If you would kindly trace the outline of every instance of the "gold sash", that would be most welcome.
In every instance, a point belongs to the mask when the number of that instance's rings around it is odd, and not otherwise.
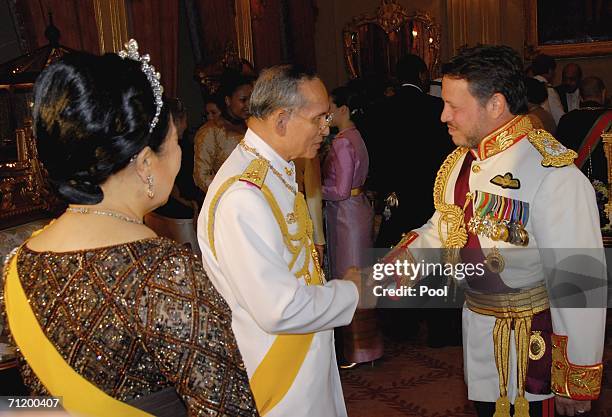
[[[549,309],[548,295],[545,285],[515,293],[493,294],[478,294],[471,292],[466,292],[466,305],[472,312],[496,317],[493,333],[493,337],[495,360],[499,376],[499,384],[500,396],[496,402],[496,409],[494,417],[510,417],[510,403],[508,398],[509,356],[511,330],[514,329],[514,336],[517,355],[517,373],[518,392],[515,402],[515,410],[514,417],[529,417],[529,404],[524,396],[528,365],[529,353],[529,345],[531,334],[531,321],[534,315]]]
[[[23,356],[36,375],[51,395],[63,398],[63,406],[68,412],[90,417],[118,416],[133,417],[152,417],[152,415],[118,400],[113,398],[78,374],[64,359],[47,338],[29,304],[28,300],[20,282],[17,269],[18,250],[6,265],[4,291],[6,312],[9,327],[12,335]]]
[[[279,403],[290,389],[303,363],[310,348],[314,333],[307,334],[282,334],[276,336],[272,345],[250,379],[250,386],[253,393],[258,411],[262,417]],[[312,225],[303,194],[298,192],[295,201],[293,213],[298,224],[297,233],[289,233],[286,221],[279,206],[269,188],[261,181],[258,185],[271,208],[283,235],[284,243],[294,257],[288,267],[292,268],[302,250],[306,249],[304,264],[296,274],[296,278],[303,277],[307,285],[322,285],[322,279],[318,260],[312,238]],[[212,253],[216,258],[216,252],[214,244],[214,219],[216,207],[223,193],[232,185],[247,174],[249,167],[243,175],[229,178],[218,190],[210,204],[208,222],[208,237]],[[309,272],[310,261],[314,262],[313,277]],[[249,182],[254,183],[250,177]]]

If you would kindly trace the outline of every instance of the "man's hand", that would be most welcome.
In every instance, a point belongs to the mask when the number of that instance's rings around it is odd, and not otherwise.
[[[371,309],[376,307],[377,301],[373,293],[374,282],[372,279],[368,279],[370,275],[364,273],[357,267],[350,267],[344,275],[343,279],[353,282],[357,287],[359,294],[359,301],[358,308],[363,309]]]
[[[591,401],[589,400],[585,401],[575,400],[564,397],[559,396],[555,396],[555,400],[556,410],[559,415],[564,416],[580,416],[590,411],[591,409]]]
[[[323,264],[323,260],[325,249],[325,244],[321,245],[316,244],[314,245],[317,252],[319,263],[321,267]]]

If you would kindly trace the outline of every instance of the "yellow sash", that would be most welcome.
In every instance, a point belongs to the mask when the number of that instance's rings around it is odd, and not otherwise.
[[[154,416],[111,397],[74,371],[46,337],[33,312],[20,282],[17,270],[17,254],[6,264],[4,293],[6,311],[9,327],[12,335],[23,356],[36,375],[52,396],[63,397],[63,406],[68,412],[90,417],[105,416],[140,417]]]
[[[265,415],[279,403],[291,387],[303,363],[310,347],[314,334],[291,334],[277,335],[272,345],[250,379],[250,386],[253,393],[257,408],[261,416]],[[290,266],[294,265],[300,252],[304,249],[306,238],[310,247],[306,247],[306,260],[304,265],[296,275],[304,275],[307,284],[321,285],[322,281],[318,266],[318,260],[313,258],[316,252],[312,243],[312,223],[309,217],[303,195],[299,192],[296,198],[296,206],[294,210],[297,218],[299,231],[293,235],[288,232],[286,223],[281,211],[270,190],[263,183],[263,178],[259,183],[253,182],[253,178],[249,175],[248,180],[261,189],[275,216],[283,235],[286,245],[294,257]],[[257,163],[261,163],[261,160],[254,160],[243,175],[230,178],[220,187],[210,204],[208,224],[208,231],[209,243],[213,254],[216,258],[213,227],[216,206],[222,195],[230,186],[240,179],[244,179]],[[308,266],[311,259],[315,265],[313,277],[309,277]],[[296,241],[302,244],[293,245]]]

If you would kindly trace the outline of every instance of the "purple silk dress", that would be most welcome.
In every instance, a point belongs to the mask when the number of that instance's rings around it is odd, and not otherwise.
[[[351,190],[363,187],[368,173],[369,159],[365,144],[358,130],[355,127],[341,130],[332,142],[330,150],[324,162],[322,170],[322,197],[325,201],[325,212],[327,227],[327,245],[330,257],[332,279],[341,279],[350,267],[364,267],[367,263],[366,252],[373,246],[373,224],[374,212],[364,192],[351,197]],[[357,310],[352,323],[342,330],[345,357],[348,361],[360,363],[379,359],[383,353],[382,335],[377,325],[376,312],[372,310]]]

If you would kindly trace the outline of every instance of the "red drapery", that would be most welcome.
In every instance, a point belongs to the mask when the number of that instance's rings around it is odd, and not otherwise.
[[[293,62],[309,69],[316,69],[315,43],[314,38],[315,30],[316,8],[312,0],[288,0],[289,10],[289,15],[290,35],[288,40],[290,45],[293,49]]]
[[[179,7],[178,0],[127,0],[126,5],[130,17],[129,34],[138,41],[141,53],[148,53],[151,57],[151,62],[161,74],[161,81],[166,97],[175,97],[177,88],[178,56],[178,19]]]
[[[222,0],[197,0],[196,3],[201,24],[201,31],[202,59],[205,64],[211,64],[217,62],[223,57],[226,46],[231,41],[235,50],[237,47],[237,39],[235,21],[235,14],[234,1]]]
[[[98,34],[93,5],[92,1],[74,0],[21,0],[16,2],[16,10],[20,15],[23,21],[27,43],[31,52],[49,43],[44,34],[45,30],[49,23],[49,12],[53,13],[54,25],[61,31],[60,43],[69,48],[97,54],[100,52]]]
[[[281,19],[281,4],[280,0],[251,0],[252,35],[255,65],[258,70],[281,63],[282,58],[280,25]]]

